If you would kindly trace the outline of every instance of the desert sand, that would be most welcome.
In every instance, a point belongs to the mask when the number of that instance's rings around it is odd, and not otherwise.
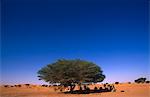
[[[36,85],[28,87],[24,86],[20,87],[2,87],[1,85],[0,92],[0,97],[150,97],[150,84],[138,84],[134,83],[130,84],[126,83],[122,83],[122,84],[115,85],[116,89],[116,92],[109,92],[99,93],[83,94],[66,94],[54,91],[54,87],[48,87],[34,86]],[[92,86],[89,87],[93,88]],[[120,92],[123,91],[125,92]],[[99,86],[98,84],[97,86]]]

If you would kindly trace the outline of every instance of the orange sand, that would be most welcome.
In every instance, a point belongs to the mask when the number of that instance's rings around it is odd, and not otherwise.
[[[150,97],[150,84],[137,84],[133,83],[131,84],[121,84],[115,85],[115,86],[117,90],[116,92],[99,93],[89,94],[65,94],[57,92],[55,92],[53,87],[42,87],[38,86],[24,87],[19,88],[17,87],[13,87],[7,88],[1,87],[0,90],[0,97]],[[124,90],[124,92],[120,92],[123,90]],[[90,86],[91,88],[93,87],[91,86]],[[98,84],[97,86],[99,86]]]

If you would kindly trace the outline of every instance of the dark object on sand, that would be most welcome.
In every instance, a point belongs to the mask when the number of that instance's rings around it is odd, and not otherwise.
[[[150,81],[146,81],[146,83],[150,83]]]
[[[135,83],[145,83],[146,82],[146,78],[139,78],[135,80]]]
[[[10,86],[8,85],[4,85],[4,87],[8,88]]]
[[[119,82],[115,82],[115,84],[119,84]]]

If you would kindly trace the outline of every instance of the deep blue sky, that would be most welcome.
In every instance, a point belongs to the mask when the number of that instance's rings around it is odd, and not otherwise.
[[[60,58],[70,59],[74,59],[79,58],[85,60],[91,61],[97,64],[101,67],[104,72],[106,76],[105,82],[109,82],[120,81],[120,82],[131,81],[139,77],[148,77],[148,73],[149,69],[148,62],[148,2],[145,0],[2,0],[2,57],[2,78],[1,83],[5,84],[24,83],[43,83],[40,81],[38,81],[37,75],[37,71],[42,67],[49,63],[53,62]]]

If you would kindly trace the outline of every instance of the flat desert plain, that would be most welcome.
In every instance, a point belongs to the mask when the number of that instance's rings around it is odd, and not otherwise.
[[[99,93],[83,94],[66,94],[54,91],[54,87],[44,87],[38,86],[22,87],[8,87],[10,88],[2,87],[1,85],[0,92],[0,97],[150,97],[150,84],[138,84],[134,83],[130,84],[124,83],[120,83],[122,84],[115,85],[116,89],[116,92],[107,92]],[[90,86],[91,88],[93,87],[91,86]],[[123,91],[125,92],[120,92]]]

